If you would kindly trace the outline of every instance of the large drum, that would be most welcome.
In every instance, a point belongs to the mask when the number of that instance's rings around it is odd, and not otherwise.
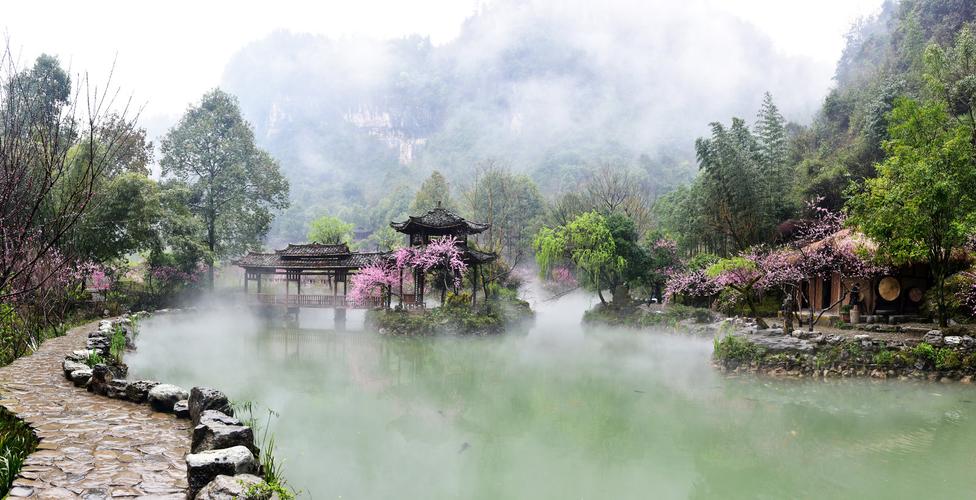
[[[878,287],[878,292],[881,297],[882,298],[887,301],[894,301],[901,295],[901,286],[899,282],[895,277],[887,276],[880,280]]]

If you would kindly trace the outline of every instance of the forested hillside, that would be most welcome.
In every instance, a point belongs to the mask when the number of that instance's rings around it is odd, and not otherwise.
[[[968,0],[905,0],[885,3],[879,15],[853,25],[835,75],[836,86],[824,97],[822,106],[809,126],[798,126],[770,116],[768,103],[753,120],[738,125],[733,121],[730,132],[714,130],[709,142],[725,145],[740,156],[715,159],[698,150],[702,174],[692,184],[677,191],[657,205],[655,212],[664,229],[673,234],[685,251],[704,250],[726,253],[789,236],[790,220],[808,217],[807,202],[814,200],[819,207],[838,211],[845,203],[851,186],[876,175],[876,165],[886,158],[883,143],[889,139],[889,116],[898,98],[931,98],[932,88],[926,80],[925,52],[931,46],[952,46],[964,25],[976,19],[976,3]],[[740,175],[748,175],[755,182],[728,182]],[[783,148],[772,159],[765,146]],[[726,124],[731,117],[713,116]],[[743,238],[735,233],[749,233]]]
[[[790,118],[807,121],[824,90],[809,61],[780,56],[757,30],[730,16],[707,11],[699,1],[641,7],[627,1],[568,9],[538,2],[499,1],[467,20],[457,40],[439,47],[418,36],[386,42],[351,39],[336,40],[282,32],[242,49],[225,70],[225,88],[239,97],[244,114],[255,125],[257,140],[278,159],[292,186],[292,208],[276,220],[272,241],[303,240],[310,220],[328,212],[370,231],[403,214],[421,181],[435,168],[444,174],[456,195],[470,188],[473,174],[488,162],[529,176],[547,198],[578,187],[580,181],[606,164],[633,171],[651,201],[692,178],[696,170],[693,143],[715,117],[752,114],[768,89]]]

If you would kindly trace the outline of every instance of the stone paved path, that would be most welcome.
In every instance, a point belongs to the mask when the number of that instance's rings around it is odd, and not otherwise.
[[[0,369],[0,404],[30,424],[40,439],[39,449],[29,456],[10,493],[10,497],[95,499],[116,497],[143,498],[184,498],[187,487],[185,457],[189,447],[189,421],[176,419],[171,415],[153,412],[148,406],[96,396],[81,388],[77,388],[64,378],[60,363],[66,353],[85,348],[87,332],[95,328],[98,322],[70,330],[66,336],[46,341],[37,352]]]

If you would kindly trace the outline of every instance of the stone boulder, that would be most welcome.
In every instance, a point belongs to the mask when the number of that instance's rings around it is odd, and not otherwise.
[[[177,402],[188,398],[188,392],[181,387],[170,384],[158,384],[149,390],[147,396],[147,400],[152,408],[157,411],[163,412],[172,413]]]
[[[814,344],[807,340],[789,336],[777,335],[755,335],[747,337],[749,341],[765,349],[770,353],[788,353],[792,352],[799,353],[812,353],[814,350]]]
[[[87,341],[87,349],[97,352],[101,357],[109,357],[111,346],[111,341],[109,337],[103,336],[97,336],[95,337],[89,337]]]
[[[84,363],[89,357],[92,351],[84,350],[76,350],[65,356],[65,359],[81,363]]]
[[[126,392],[130,382],[119,379],[114,379],[109,381],[105,389],[105,395],[110,398],[123,400],[128,398]]]
[[[72,380],[71,374],[75,371],[80,370],[86,370],[90,368],[86,364],[76,361],[65,359],[62,365],[64,374],[67,380]]]
[[[218,390],[206,387],[195,387],[190,390],[190,395],[188,400],[191,422],[195,425],[199,424],[201,415],[208,410],[215,410],[230,416],[234,416],[234,412],[226,395]]]
[[[237,499],[248,500],[257,500],[257,497],[250,496],[246,494],[249,487],[260,484],[264,481],[260,477],[250,474],[240,474],[235,476],[220,475],[215,478],[198,492],[195,500],[233,500]]]
[[[187,400],[180,400],[174,405],[173,412],[177,418],[185,419],[189,419],[190,417],[188,402]]]
[[[87,390],[95,394],[104,396],[107,395],[107,384],[113,380],[113,374],[107,365],[103,364],[97,364],[91,369],[92,375],[87,387]]]
[[[76,370],[71,373],[71,379],[73,384],[77,387],[82,387],[90,381],[92,374],[92,369],[82,369]]]
[[[922,341],[927,343],[935,347],[940,347],[944,345],[944,340],[943,333],[939,330],[930,330],[923,336]]]
[[[229,448],[237,446],[246,447],[257,456],[258,451],[254,443],[253,430],[249,427],[241,424],[239,420],[214,410],[207,410],[202,414],[199,424],[193,429],[191,448],[191,453],[198,453],[202,451]]]
[[[130,383],[126,389],[126,399],[136,403],[143,403],[147,400],[149,391],[157,385],[159,385],[159,382],[144,380],[138,380]]]
[[[231,448],[205,451],[194,454],[188,454],[185,458],[187,469],[187,478],[189,487],[188,498],[194,498],[198,492],[219,475],[258,474],[260,467],[250,450],[242,445]]]

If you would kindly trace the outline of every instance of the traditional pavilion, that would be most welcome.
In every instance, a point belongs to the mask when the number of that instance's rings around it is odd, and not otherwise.
[[[250,252],[233,263],[244,269],[244,293],[252,301],[264,306],[282,306],[294,312],[303,307],[345,309],[383,307],[389,305],[384,297],[371,297],[364,303],[354,303],[347,299],[348,281],[351,275],[368,266],[391,259],[390,252],[352,252],[346,244],[290,244],[285,248],[269,253]],[[423,215],[409,217],[405,222],[391,222],[391,228],[408,236],[408,245],[423,246],[438,238],[456,237],[462,249],[462,258],[471,270],[472,301],[477,293],[479,266],[495,261],[497,255],[480,251],[468,245],[468,236],[481,233],[490,228],[490,224],[469,221],[439,206]],[[401,274],[398,304],[403,308],[424,308],[425,275],[415,268],[413,293],[405,293]],[[302,282],[327,286],[327,293],[302,294]],[[267,290],[267,281],[281,282],[285,283],[285,295]],[[250,293],[251,281],[256,285],[255,293]]]
[[[411,216],[404,222],[391,222],[390,226],[395,230],[408,236],[408,246],[423,246],[428,244],[434,239],[449,237],[455,237],[462,248],[462,259],[471,270],[472,300],[476,300],[479,271],[481,265],[487,264],[497,259],[497,254],[483,252],[469,246],[468,236],[482,233],[491,228],[490,224],[470,221],[440,206],[439,201],[437,207],[420,216]],[[403,281],[401,275],[400,286],[401,306],[405,306],[404,296],[418,304],[424,305],[425,276],[422,271],[414,269],[414,293],[412,297],[403,293]]]

